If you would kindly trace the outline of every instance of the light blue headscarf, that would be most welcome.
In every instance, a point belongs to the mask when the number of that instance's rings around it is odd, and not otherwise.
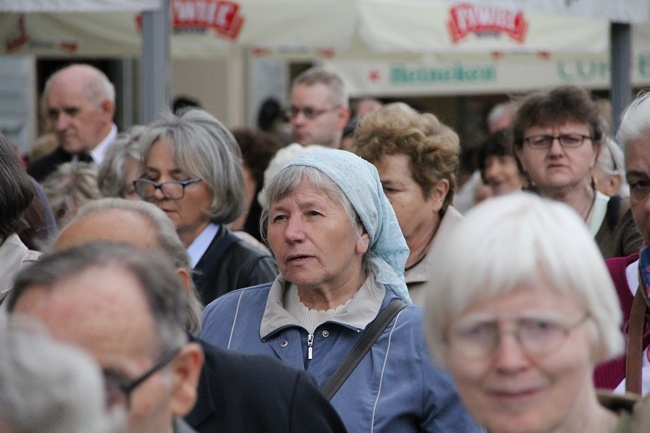
[[[411,303],[404,277],[404,267],[409,254],[409,250],[392,207],[384,194],[376,168],[368,162],[348,151],[333,149],[325,149],[305,153],[288,162],[285,166],[305,166],[314,167],[328,176],[343,192],[350,201],[361,220],[370,238],[369,250],[365,255],[377,282],[382,283],[407,303]]]

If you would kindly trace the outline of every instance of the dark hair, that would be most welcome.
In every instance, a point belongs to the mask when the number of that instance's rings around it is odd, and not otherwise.
[[[262,189],[264,185],[264,173],[275,153],[285,145],[277,136],[259,129],[240,127],[232,130],[232,133],[240,147],[244,164],[251,172],[256,184],[252,202],[248,203],[249,208],[247,216],[243,226],[243,230],[250,234],[258,240],[262,239],[259,229],[259,225],[262,209],[256,198],[258,194]]]
[[[34,194],[32,183],[14,148],[4,136],[0,133],[0,241],[3,241],[11,235],[19,232],[27,227],[27,224],[23,218],[23,212],[31,204]]]
[[[179,115],[182,111],[193,108],[202,108],[201,104],[198,100],[188,96],[182,95],[178,95],[180,96],[175,97],[172,104],[172,112]]]
[[[274,128],[275,122],[279,120],[284,120],[284,113],[281,105],[279,101],[273,97],[269,97],[263,101],[259,109],[257,117],[257,127],[264,131],[272,131]]]
[[[522,148],[525,130],[532,126],[548,126],[561,125],[567,122],[583,123],[588,126],[594,147],[599,145],[603,137],[602,123],[599,106],[592,98],[589,92],[584,88],[573,85],[565,85],[546,91],[538,91],[526,97],[517,112],[513,125],[514,144],[516,148]]]
[[[497,131],[491,134],[479,145],[478,156],[478,164],[481,175],[485,182],[485,172],[488,160],[492,157],[510,156],[514,158],[513,145],[513,138],[512,131],[508,128]]]

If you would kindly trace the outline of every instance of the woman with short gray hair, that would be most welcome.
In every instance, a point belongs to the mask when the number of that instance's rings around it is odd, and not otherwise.
[[[619,328],[622,319],[613,285],[601,255],[580,217],[568,205],[528,193],[516,192],[489,200],[474,207],[447,239],[445,265],[440,268],[437,283],[427,295],[425,314],[425,329],[430,349],[437,361],[451,372],[462,400],[470,413],[491,433],[591,432],[600,433],[647,431],[629,429],[632,407],[636,400],[597,395],[592,376],[596,365],[618,355],[623,350],[623,337]]]
[[[277,266],[273,258],[248,245],[233,234],[228,227],[246,208],[246,200],[240,149],[231,133],[215,118],[204,110],[190,109],[176,115],[169,112],[163,114],[146,128],[141,137],[143,168],[143,177],[134,181],[136,191],[141,198],[154,204],[164,211],[174,224],[181,240],[187,249],[194,272],[193,278],[204,304],[231,290],[272,281],[277,274]]]

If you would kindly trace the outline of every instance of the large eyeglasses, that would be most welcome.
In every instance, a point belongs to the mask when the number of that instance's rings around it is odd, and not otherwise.
[[[591,136],[580,134],[563,134],[558,136],[546,135],[535,135],[524,138],[524,141],[528,143],[531,148],[536,149],[546,149],[550,148],[554,140],[557,139],[562,147],[572,148],[576,148],[581,146],[586,138],[592,140]]]
[[[157,183],[147,179],[137,179],[133,181],[136,193],[143,199],[146,200],[153,198],[156,190],[160,189],[164,197],[171,200],[178,200],[184,198],[185,188],[202,180],[199,177],[185,181],[169,181],[161,183]]]
[[[304,108],[300,108],[293,106],[289,108],[285,112],[286,116],[290,119],[295,119],[301,112],[308,119],[312,120],[328,112],[334,111],[341,107],[340,105],[336,105],[329,109],[317,109],[309,107]]]
[[[499,323],[495,321],[482,322],[463,325],[451,330],[447,338],[450,348],[456,351],[462,356],[468,359],[479,359],[487,357],[497,349],[504,335],[512,334],[523,351],[530,356],[542,356],[547,355],[559,349],[566,341],[571,332],[575,330],[588,319],[589,315],[585,314],[576,322],[570,325],[566,325],[549,319],[543,319],[525,318],[517,320],[514,329],[509,331],[502,331],[499,327]]]
[[[128,381],[122,381],[105,377],[106,399],[108,407],[122,407],[129,409],[132,392],[149,378],[170,363],[173,359],[180,351],[183,347],[178,347],[165,352],[151,368],[135,379]]]

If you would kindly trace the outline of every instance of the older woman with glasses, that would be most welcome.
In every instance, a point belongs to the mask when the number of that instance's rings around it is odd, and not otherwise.
[[[141,198],[155,204],[166,213],[175,225],[178,235],[188,251],[194,271],[193,278],[204,304],[231,290],[272,281],[277,274],[277,264],[272,257],[260,251],[233,234],[227,225],[236,220],[246,207],[246,202],[240,149],[231,133],[215,118],[203,110],[191,109],[178,114],[165,113],[156,121],[147,126],[140,139],[143,155],[143,177],[134,181],[136,191]]]
[[[231,350],[267,355],[309,372],[327,396],[350,432],[476,432],[481,430],[461,405],[449,376],[431,363],[425,347],[420,307],[411,306],[403,274],[408,249],[395,214],[382,189],[376,169],[372,164],[347,151],[328,149],[308,151],[288,162],[267,187],[267,201],[263,215],[270,247],[279,263],[281,274],[273,283],[236,291],[218,299],[205,308],[202,336],[206,341]],[[341,365],[350,375],[339,374]],[[356,346],[370,336],[366,343]]]
[[[628,429],[634,400],[608,395],[599,399],[592,378],[595,365],[620,353],[624,345],[620,329],[621,315],[613,285],[601,256],[582,220],[568,206],[529,194],[516,192],[486,201],[470,211],[448,239],[445,263],[438,275],[439,282],[428,295],[425,316],[425,334],[434,357],[451,372],[462,400],[471,414],[491,433],[577,433],[581,432],[602,433],[637,431]]]
[[[532,189],[536,190],[541,196],[564,202],[573,208],[583,220],[596,240],[604,258],[629,254],[638,249],[638,243],[624,243],[623,239],[631,238],[618,231],[618,220],[629,208],[629,200],[612,199],[598,191],[593,172],[600,152],[606,139],[599,107],[586,90],[577,86],[563,86],[547,91],[534,92],[525,99],[517,112],[513,125],[514,150],[520,166]]]

